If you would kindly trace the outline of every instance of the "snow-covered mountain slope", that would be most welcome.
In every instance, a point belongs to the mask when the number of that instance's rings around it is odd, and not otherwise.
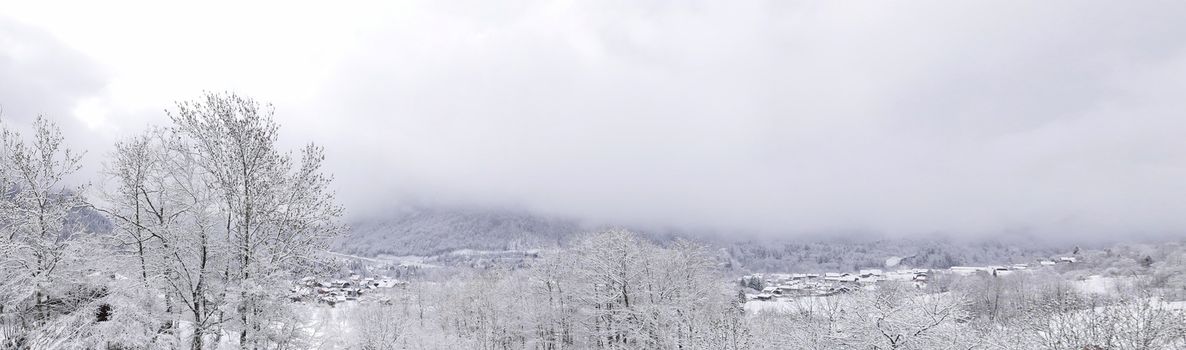
[[[539,216],[517,211],[500,210],[416,207],[399,210],[386,217],[375,219],[356,220],[350,223],[351,229],[348,236],[339,241],[336,250],[346,253],[368,256],[383,254],[398,255],[435,255],[461,249],[488,250],[498,251],[554,247],[561,244],[571,235],[584,231],[576,221]]]
[[[652,231],[636,229],[643,237],[663,246],[680,239],[688,239],[710,246],[730,268],[753,271],[846,271],[864,268],[884,268],[887,259],[893,257],[899,265],[926,268],[944,268],[957,265],[1026,262],[1038,257],[1047,257],[1058,250],[1046,245],[1024,244],[1020,241],[1008,239],[954,241],[941,236],[925,237],[821,239],[793,235],[756,237],[721,232],[709,233],[689,233],[676,230]],[[575,235],[595,231],[601,226],[583,225],[575,220],[555,218],[521,211],[464,208],[419,207],[402,209],[380,219],[354,220],[350,234],[339,241],[334,251],[363,256],[439,256],[449,258],[451,252],[481,251],[494,252],[521,251],[562,246]]]

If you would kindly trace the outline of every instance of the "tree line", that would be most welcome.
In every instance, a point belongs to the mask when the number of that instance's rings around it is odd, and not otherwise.
[[[702,246],[688,242],[660,245],[628,231],[613,230],[580,237],[564,248],[543,253],[543,258],[527,268],[482,270],[410,284],[406,290],[394,290],[376,305],[348,306],[335,312],[347,315],[346,326],[354,335],[341,344],[362,349],[847,349],[991,349],[995,350],[1176,349],[1186,347],[1186,303],[1179,301],[1181,285],[1161,283],[1157,267],[1122,275],[1098,275],[1084,279],[1075,264],[998,276],[982,273],[967,276],[934,273],[925,289],[910,283],[886,282],[825,297],[803,297],[772,301],[750,301],[746,294],[758,293],[764,282],[751,276],[732,281],[723,275],[723,263]],[[1084,252],[1082,265],[1107,264],[1093,252]],[[1102,290],[1084,290],[1084,284],[1099,278],[1110,283]]]

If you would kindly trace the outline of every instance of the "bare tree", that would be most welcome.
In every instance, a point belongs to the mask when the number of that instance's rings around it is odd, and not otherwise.
[[[128,244],[134,245],[141,263],[141,277],[147,281],[156,276],[164,285],[162,289],[187,312],[192,329],[191,349],[204,349],[208,333],[216,343],[223,330],[235,330],[241,348],[257,348],[289,341],[301,329],[279,292],[270,286],[286,285],[294,271],[310,266],[344,228],[339,222],[342,211],[329,187],[333,179],[321,170],[325,152],[314,144],[302,148],[297,159],[277,148],[279,126],[274,122],[272,108],[234,94],[209,94],[196,101],[178,103],[176,110],[168,112],[174,125],[169,128],[155,128],[118,145],[107,172],[117,183],[106,212],[118,221]]]
[[[117,180],[116,194],[105,209],[135,246],[149,281],[165,293],[170,315],[175,303],[188,312],[191,329],[191,349],[202,349],[205,335],[222,322],[217,313],[226,301],[225,295],[213,292],[225,288],[226,280],[219,272],[226,270],[230,249],[228,243],[218,237],[218,219],[222,216],[216,194],[210,187],[211,178],[197,163],[191,146],[185,142],[171,129],[153,128],[118,145],[107,174]]]
[[[222,207],[227,242],[234,252],[234,259],[224,271],[229,291],[236,294],[240,346],[248,348],[267,340],[266,330],[276,315],[269,312],[279,298],[269,295],[269,285],[284,282],[290,271],[304,266],[327,248],[330,240],[344,230],[338,221],[342,211],[329,187],[332,179],[321,172],[324,153],[320,147],[309,145],[304,147],[295,166],[291,156],[277,149],[278,127],[273,118],[273,108],[239,95],[211,93],[196,101],[178,103],[176,111],[170,113],[176,132],[188,141],[195,161],[211,179]]]
[[[39,117],[34,121],[32,138],[27,140],[19,133],[0,123],[0,306],[0,323],[14,324],[7,342],[36,342],[34,331],[49,324],[60,314],[72,312],[77,303],[65,303],[62,293],[53,289],[66,279],[62,277],[79,271],[67,271],[71,268],[69,260],[82,258],[72,237],[81,230],[69,221],[71,213],[84,205],[79,194],[84,188],[67,186],[65,178],[80,168],[80,156],[65,147],[60,129],[54,123],[43,117]]]

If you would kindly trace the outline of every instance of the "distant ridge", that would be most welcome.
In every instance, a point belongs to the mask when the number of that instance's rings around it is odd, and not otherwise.
[[[345,253],[365,256],[388,255],[435,255],[462,249],[487,250],[516,250],[555,247],[562,244],[572,235],[583,231],[581,225],[575,220],[545,217],[519,211],[468,208],[405,207],[385,217],[374,219],[354,220],[351,224],[350,234],[337,244],[336,250]]]

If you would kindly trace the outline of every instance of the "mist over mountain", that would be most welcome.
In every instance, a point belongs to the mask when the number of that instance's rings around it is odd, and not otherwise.
[[[903,235],[941,231],[954,235],[987,237],[1008,229],[1076,237],[1186,235],[1186,186],[1185,99],[1186,5],[1175,2],[1017,2],[1003,7],[997,2],[746,3],[526,2],[455,5],[416,1],[365,10],[294,4],[280,17],[271,5],[236,6],[233,12],[200,5],[171,13],[203,13],[195,19],[138,16],[104,3],[73,7],[80,17],[57,17],[58,7],[32,2],[6,7],[0,23],[0,101],[6,118],[25,122],[41,112],[61,120],[71,146],[92,151],[79,175],[96,174],[111,144],[146,125],[167,122],[160,108],[205,89],[240,91],[274,104],[289,148],[307,140],[326,146],[328,170],[340,179],[338,197],[351,212],[391,210],[392,199],[408,196],[520,206],[592,220],[769,231],[785,236],[815,231],[873,230]],[[234,48],[239,56],[193,49],[191,43],[208,41]],[[155,35],[128,46],[120,41],[147,32]],[[301,40],[270,40],[283,32]],[[268,18],[276,22],[262,27],[252,18]]]
[[[718,260],[728,268],[749,271],[850,271],[858,269],[884,267],[888,258],[906,266],[933,268],[944,268],[958,265],[1020,263],[1068,252],[1075,245],[1065,242],[1052,242],[1025,236],[1004,236],[992,239],[954,239],[946,235],[917,236],[889,238],[865,233],[832,234],[813,236],[795,235],[791,238],[778,238],[755,234],[626,226],[644,238],[662,246],[681,240],[688,240],[708,247],[715,252]],[[459,206],[428,206],[406,206],[386,216],[358,219],[352,222],[350,234],[338,241],[336,251],[363,256],[393,255],[398,256],[435,256],[463,250],[506,251],[560,248],[580,235],[621,225],[593,223],[518,210]]]

